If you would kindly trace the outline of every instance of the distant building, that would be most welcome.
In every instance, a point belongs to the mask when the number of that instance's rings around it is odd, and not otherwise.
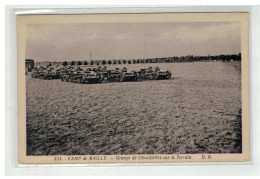
[[[27,72],[31,72],[34,67],[34,60],[32,59],[26,59],[25,62],[25,67]]]

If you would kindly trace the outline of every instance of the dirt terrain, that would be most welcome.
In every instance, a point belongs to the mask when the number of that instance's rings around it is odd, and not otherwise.
[[[119,65],[120,69],[125,66],[133,70],[158,65],[163,69],[172,71],[172,77],[168,80],[105,83],[99,84],[78,84],[63,82],[59,80],[47,80],[33,79],[28,74],[26,79],[27,91],[27,155],[62,155],[117,154],[146,154],[223,153],[241,153],[241,69],[240,62],[197,62],[195,63],[144,64]],[[112,65],[107,68],[117,67]]]

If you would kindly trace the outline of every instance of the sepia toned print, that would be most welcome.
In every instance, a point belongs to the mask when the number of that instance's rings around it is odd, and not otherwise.
[[[249,161],[249,122],[248,55],[248,15],[244,13],[185,13],[179,14],[77,15],[60,15],[18,16],[18,39],[19,109],[19,157],[20,163],[28,164],[69,163],[117,163],[128,162],[132,163],[159,162],[186,162]]]

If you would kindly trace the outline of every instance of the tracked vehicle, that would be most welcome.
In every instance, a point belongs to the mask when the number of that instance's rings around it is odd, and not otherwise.
[[[122,72],[118,69],[120,68],[115,68],[115,70],[107,70],[107,80],[109,81],[116,82],[114,81],[119,82],[123,81],[123,76]]]
[[[84,70],[82,69],[78,69],[69,74],[69,81],[73,83],[82,83],[80,84],[89,83],[100,83],[102,82],[104,78],[102,74],[103,73],[100,73],[96,72],[89,68],[90,69]]]
[[[90,68],[86,69],[89,71],[93,71],[98,74],[104,76],[102,77],[107,78],[108,72],[107,73],[107,68],[105,65],[103,68],[99,66],[98,68]]]
[[[110,81],[122,82],[127,81],[135,81],[137,80],[139,76],[137,72],[130,71],[128,70],[124,67],[121,71],[119,68],[115,68],[115,70],[108,70],[107,73],[107,80]]]
[[[149,69],[141,69],[139,72],[140,78],[146,80],[152,80],[169,79],[171,77],[172,73],[169,71],[160,70],[160,68],[159,67],[155,67],[154,69],[151,67],[147,68]]]
[[[59,79],[60,77],[59,72],[60,70],[59,69],[55,69],[51,67],[51,68],[44,70],[44,73],[40,76],[43,76],[43,79],[48,80],[55,79]]]
[[[121,80],[126,81],[137,81],[138,80],[139,74],[137,72],[133,71],[126,70],[128,69],[125,67],[122,69],[123,77],[123,79]]]
[[[42,79],[44,79],[45,74],[47,73],[47,69],[43,67],[40,67],[37,74],[37,78]]]
[[[59,75],[62,82],[69,82],[70,81],[70,77],[73,73],[73,72],[77,71],[71,66],[69,67],[64,67],[60,69]]]

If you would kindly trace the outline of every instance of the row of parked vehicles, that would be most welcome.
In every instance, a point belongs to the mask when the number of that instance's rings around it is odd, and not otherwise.
[[[169,79],[172,75],[170,71],[166,71],[162,70],[158,67],[154,68],[150,67],[146,69],[142,69],[139,71],[130,71],[125,67],[121,69],[117,68],[113,70],[109,70],[106,66],[102,67],[92,68],[88,68],[84,69],[80,67],[75,68],[72,66],[67,67],[58,68],[50,67],[46,68],[42,67],[38,68],[34,68],[31,74],[32,78],[38,78],[47,80],[54,79],[61,79],[61,81],[71,82],[76,83],[100,83],[105,80],[113,82],[136,81],[139,79],[142,80],[150,80]]]

